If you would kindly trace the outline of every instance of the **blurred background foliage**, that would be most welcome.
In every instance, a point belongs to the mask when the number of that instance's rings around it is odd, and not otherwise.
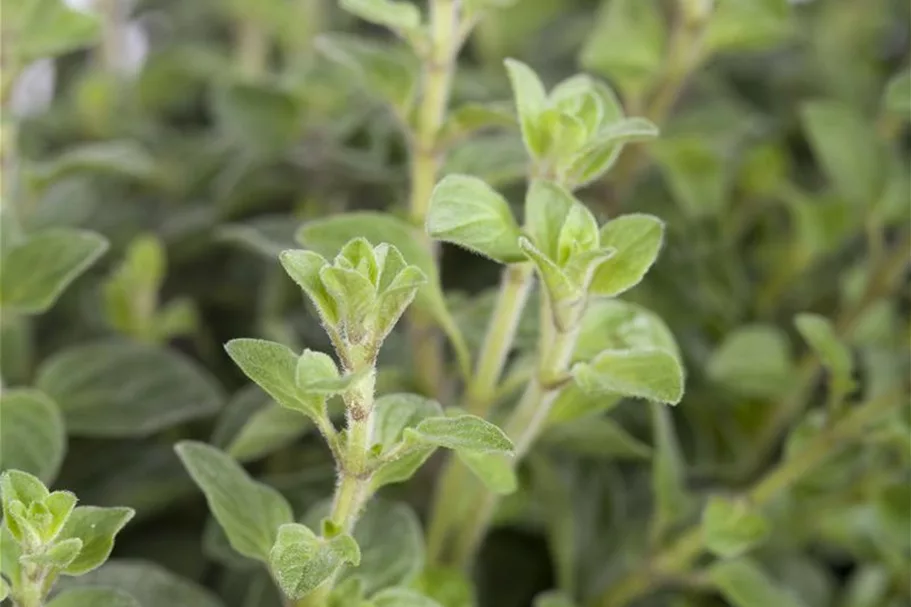
[[[60,226],[87,228],[109,238],[110,250],[41,317],[2,313],[2,378],[5,386],[36,385],[61,405],[71,439],[56,485],[75,491],[85,503],[133,506],[139,515],[118,542],[115,562],[96,576],[131,586],[146,607],[185,605],[244,607],[279,605],[268,579],[228,547],[170,448],[176,439],[201,438],[224,448],[288,495],[299,509],[330,493],[334,476],[328,453],[301,417],[274,406],[231,365],[220,345],[232,337],[260,336],[293,346],[328,349],[316,318],[274,260],[304,221],[353,209],[377,209],[406,216],[407,156],[398,120],[383,101],[405,101],[417,85],[415,60],[390,35],[339,10],[331,0],[72,0],[73,10],[55,0],[2,0],[4,198],[24,233]],[[794,444],[827,427],[829,381],[793,324],[795,313],[813,312],[829,317],[851,352],[848,406],[899,392],[907,402],[911,299],[908,242],[911,217],[909,7],[905,0],[520,0],[486,12],[461,57],[452,103],[505,102],[503,116],[453,130],[454,146],[444,171],[477,174],[520,203],[526,168],[502,59],[526,60],[550,86],[581,69],[612,84],[630,115],[644,115],[662,127],[657,143],[627,149],[608,177],[578,193],[602,220],[623,212],[645,211],[666,219],[669,236],[655,269],[626,299],[660,314],[675,336],[688,371],[686,399],[650,432],[649,408],[635,402],[620,403],[599,423],[581,423],[544,442],[522,470],[523,488],[506,502],[475,571],[482,606],[525,607],[537,592],[559,586],[585,605],[637,569],[667,536],[695,519],[707,495],[751,486]],[[862,446],[852,447],[794,486],[773,512],[771,538],[753,554],[770,578],[808,607],[907,607],[911,556],[911,419],[906,407]],[[441,274],[460,327],[476,349],[491,306],[498,268],[479,257],[444,246]],[[663,580],[637,606],[708,607],[728,604],[702,576]],[[380,391],[411,388],[406,341],[393,334],[383,354]],[[432,467],[389,494],[424,512],[435,472]],[[17,19],[17,4],[37,6],[31,19]],[[531,321],[516,358],[535,338]],[[622,339],[637,327],[629,322],[613,328]]]

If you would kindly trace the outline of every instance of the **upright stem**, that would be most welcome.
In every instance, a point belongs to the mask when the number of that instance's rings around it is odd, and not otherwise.
[[[543,429],[553,403],[559,393],[560,388],[556,380],[566,373],[579,333],[581,312],[568,330],[561,330],[555,323],[549,299],[544,296],[541,303],[541,350],[538,372],[528,386],[523,396],[505,424],[505,431],[514,443],[516,452],[513,462],[516,466],[527,453]],[[453,551],[453,563],[465,568],[477,550],[489,525],[498,502],[498,496],[486,491],[473,502],[467,520],[462,520],[458,526],[457,541]]]
[[[430,36],[422,68],[422,92],[415,130],[411,138],[410,187],[409,214],[413,224],[423,228],[432,192],[435,185],[442,160],[442,153],[438,146],[438,135],[444,121],[449,99],[457,52],[460,44],[459,27],[460,0],[430,0]],[[409,315],[409,328],[416,378],[420,389],[427,394],[436,395],[444,377],[442,342],[432,318],[422,310],[413,307]],[[435,256],[435,248],[428,236],[422,236],[422,245]]]
[[[255,78],[260,76],[266,71],[269,51],[269,37],[266,31],[257,23],[249,19],[242,19],[236,23],[236,45],[235,50],[240,71],[246,77]]]

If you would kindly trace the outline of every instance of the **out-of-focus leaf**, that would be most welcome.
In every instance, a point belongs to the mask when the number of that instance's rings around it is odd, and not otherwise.
[[[804,607],[804,603],[791,593],[781,588],[755,564],[746,558],[720,561],[709,569],[709,579],[713,582],[724,597],[735,607],[766,607],[772,605],[783,607]]]
[[[706,547],[716,555],[726,558],[733,558],[739,556],[766,538],[770,531],[770,524],[761,514],[753,510],[747,502],[720,496],[710,498],[704,509],[702,519],[702,530]]]
[[[44,362],[38,372],[36,386],[58,403],[64,415],[68,432],[75,435],[103,437],[128,436],[145,436],[174,425],[213,414],[222,406],[224,398],[220,387],[211,376],[191,360],[172,350],[129,342],[103,341],[76,346],[59,352]]]
[[[58,595],[48,603],[48,607],[141,607],[140,603],[129,594],[121,590],[114,589],[85,587],[86,588],[73,588]]]
[[[719,3],[709,18],[704,44],[708,52],[721,52],[765,49],[781,43],[795,31],[791,5],[787,0],[726,0]]]
[[[778,397],[789,388],[793,372],[792,357],[787,337],[777,328],[764,325],[750,325],[742,327],[727,335],[725,339],[713,352],[708,362],[707,369],[710,378],[729,389],[746,396],[771,400]]]
[[[108,141],[85,143],[65,151],[52,160],[32,166],[32,175],[38,185],[45,187],[64,178],[83,173],[93,175],[97,174],[117,176],[149,184],[167,184],[166,180],[171,178],[148,151],[134,140],[112,140]]]
[[[687,492],[685,480],[685,463],[669,409],[658,403],[649,403],[652,421],[654,453],[652,459],[651,480],[655,511],[653,522],[653,532],[659,535],[676,522],[687,515],[691,506],[691,498]]]
[[[599,458],[636,459],[648,459],[651,454],[651,447],[632,436],[618,423],[607,417],[586,417],[567,423],[556,424],[545,432],[541,438],[542,445],[552,447],[570,453]]]
[[[26,389],[16,389],[3,392],[0,396],[0,417],[3,421],[0,425],[0,470],[17,469],[33,474],[49,485],[55,477],[63,460],[66,449],[66,439],[63,417],[56,403],[38,390]]]
[[[218,90],[214,98],[213,107],[223,130],[239,145],[265,155],[275,154],[287,149],[299,136],[303,118],[301,102],[289,92],[278,87],[244,83],[233,83]]]
[[[101,20],[95,15],[75,10],[62,0],[4,0],[2,7],[4,18],[3,30],[4,44],[12,44],[11,51],[19,63],[24,64],[43,57],[63,54],[90,45],[101,37]]]
[[[475,602],[473,585],[466,575],[454,568],[426,567],[418,578],[413,581],[412,585],[424,594],[438,602],[443,607],[473,607]]]
[[[723,158],[719,151],[701,137],[691,136],[679,136],[672,138],[662,138],[652,146],[652,152],[676,201],[687,214],[696,217],[712,215],[721,211],[726,203],[729,178]]]

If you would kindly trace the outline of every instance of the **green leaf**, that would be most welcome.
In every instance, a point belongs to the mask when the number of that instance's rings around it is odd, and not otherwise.
[[[411,585],[417,589],[425,595],[433,599],[444,607],[474,607],[475,603],[473,586],[465,574],[457,569],[428,566],[422,571],[420,576]]]
[[[851,352],[847,345],[842,343],[829,320],[821,316],[813,314],[799,314],[795,319],[795,325],[802,336],[815,352],[829,372],[830,378],[831,402],[840,404],[854,388],[853,374],[853,360]]]
[[[651,447],[632,436],[618,423],[607,417],[586,417],[567,423],[560,423],[548,429],[541,437],[541,444],[566,452],[591,457],[625,459],[648,459],[652,452]]]
[[[312,251],[296,250],[282,250],[279,255],[280,262],[291,278],[302,288],[317,310],[322,321],[331,327],[339,323],[339,313],[334,299],[327,290],[320,277],[321,270],[330,264],[320,255]]]
[[[409,2],[390,0],[340,0],[340,7],[345,10],[369,22],[384,26],[390,29],[407,32],[419,29],[421,22],[421,15],[419,9]]]
[[[876,135],[874,126],[851,108],[839,102],[830,100],[806,102],[801,108],[801,118],[811,147],[818,162],[840,196],[860,207],[868,207],[878,201],[884,190],[887,173],[886,154]]]
[[[355,381],[361,378],[365,373],[349,374],[341,377],[335,362],[330,356],[322,352],[305,349],[298,359],[296,370],[296,386],[305,393],[314,393],[330,395],[344,392]]]
[[[656,2],[636,0],[613,0],[603,5],[595,20],[595,24],[581,51],[579,61],[584,68],[604,76],[618,85],[625,97],[635,97],[647,89],[659,74],[664,62],[664,49],[667,36],[665,21]]]
[[[458,245],[502,263],[521,262],[524,258],[517,244],[520,232],[507,201],[498,193],[480,179],[463,175],[448,175],[437,184],[432,193],[426,224],[427,233],[433,238]]]
[[[544,255],[555,262],[559,256],[558,252],[560,235],[563,226],[572,208],[579,203],[569,191],[557,184],[549,181],[539,180],[533,180],[529,186],[525,201],[525,229],[537,249]]]
[[[428,280],[418,291],[414,305],[432,316],[451,340],[464,375],[470,373],[470,356],[460,331],[446,306],[435,261],[422,245],[423,237],[419,231],[402,220],[387,214],[365,211],[338,215],[308,222],[301,226],[296,235],[297,241],[327,258],[333,256],[352,238],[362,237],[371,242],[392,244],[399,251],[409,265],[417,266]]]
[[[147,339],[152,335],[155,328],[153,324],[158,302],[159,292],[166,273],[166,262],[164,244],[153,235],[140,235],[131,241],[125,253],[124,259],[112,273],[104,286],[104,298],[106,315],[111,325],[121,333],[141,339]]]
[[[745,501],[718,496],[712,496],[704,508],[702,516],[702,531],[706,548],[716,555],[725,558],[733,558],[743,554],[763,541],[771,530],[768,521]]]
[[[49,495],[48,490],[38,478],[28,473],[17,470],[7,470],[0,475],[0,498],[2,505],[4,527],[8,529],[13,538],[18,542],[22,542],[27,539],[41,542],[40,531],[34,527],[28,516],[28,511],[34,503],[42,505],[44,501]]]
[[[517,124],[517,118],[510,103],[498,102],[483,103],[469,102],[452,109],[448,114],[440,133],[441,140],[450,144],[479,131],[496,128],[514,128]]]
[[[96,15],[71,9],[63,0],[4,0],[2,4],[4,37],[8,43],[15,39],[12,50],[18,64],[23,65],[39,58],[63,54],[90,45],[101,37],[101,23]]]
[[[364,90],[388,102],[400,115],[405,116],[410,108],[417,87],[418,73],[416,57],[408,50],[396,45],[386,44],[348,34],[335,33],[319,35],[314,42],[315,47],[322,55],[343,68],[355,77]],[[382,238],[370,241],[381,242]]]
[[[637,285],[655,262],[663,242],[664,232],[664,223],[654,216],[642,214],[630,214],[620,216],[610,221],[602,227],[600,234],[600,246],[616,248],[616,254],[601,264],[595,274],[590,290],[592,294],[601,296],[614,297]]]
[[[320,272],[320,279],[330,295],[334,300],[339,311],[340,319],[354,342],[359,342],[361,333],[367,330],[368,320],[376,305],[376,289],[369,279],[356,271],[332,266],[325,266]]]
[[[77,578],[64,578],[57,584],[65,589],[105,587],[120,590],[134,597],[142,607],[224,607],[220,600],[205,588],[175,574],[160,565],[147,561],[128,559],[113,559],[94,571]]]
[[[721,561],[710,568],[708,572],[709,579],[716,586],[723,597],[731,603],[733,607],[766,607],[773,605],[780,607],[804,607],[803,603],[795,595],[776,585],[774,581],[755,564],[747,558]]]
[[[381,589],[393,586],[406,585],[420,573],[424,566],[424,541],[420,523],[414,511],[406,504],[373,499],[356,525],[353,534],[361,550],[361,561],[359,566],[345,571],[341,579],[358,578],[362,581],[365,594],[369,596]]]
[[[704,43],[706,52],[711,53],[717,52],[754,51],[771,48],[782,43],[795,32],[792,10],[787,0],[726,0],[718,4],[708,21]]]
[[[0,601],[6,600],[9,596],[10,592],[10,588],[7,583],[5,578],[0,578]]]
[[[639,305],[617,299],[597,299],[588,304],[582,322],[572,359],[574,362],[590,360],[603,350],[648,349],[662,349],[681,359],[679,348],[667,324],[655,313]]]
[[[301,412],[313,419],[319,420],[325,417],[325,396],[321,394],[309,394],[302,390],[297,381],[299,360],[301,358],[287,347],[277,343],[255,339],[235,339],[227,343],[225,348],[229,355],[245,374],[283,407]],[[319,379],[326,379],[329,369],[324,367]],[[337,371],[330,357],[325,357],[331,365],[337,378]],[[304,361],[316,363],[311,357],[304,357]]]
[[[276,540],[269,554],[269,564],[278,585],[287,596],[293,599],[298,599],[307,595],[328,580],[346,563],[357,565],[360,561],[360,553],[357,543],[350,535],[344,534],[336,536],[329,540],[318,537],[306,526],[296,523],[286,523],[279,527]]]
[[[224,530],[232,547],[242,555],[267,562],[279,526],[294,521],[290,505],[276,490],[252,479],[243,468],[227,455],[217,449],[201,443],[190,441],[182,441],[174,448],[190,475],[206,496],[209,507],[216,519]]]
[[[404,429],[416,426],[423,419],[443,415],[442,407],[436,401],[413,394],[388,394],[376,400],[374,407],[374,447],[381,447],[380,454],[386,453],[403,439]],[[384,485],[402,482],[409,479],[431,455],[435,449],[435,445],[414,445],[397,458],[380,466],[372,475],[371,484],[375,491]]]
[[[597,250],[599,246],[599,235],[597,222],[591,212],[584,205],[574,204],[570,209],[561,227],[557,240],[557,255],[553,260],[560,266],[565,268],[569,267],[572,261],[585,254]]]
[[[59,536],[59,540],[78,538],[82,543],[82,548],[77,557],[63,571],[68,575],[82,575],[98,567],[107,560],[113,548],[115,536],[136,515],[132,508],[120,507],[105,508],[90,506],[79,506],[73,510]]]
[[[0,417],[4,421],[0,426],[0,471],[14,468],[33,474],[49,484],[56,476],[66,450],[66,438],[62,414],[56,404],[40,391],[29,389],[15,389],[0,393]]]
[[[108,175],[150,184],[166,186],[171,185],[168,179],[168,174],[150,153],[135,140],[126,139],[84,143],[70,148],[50,160],[36,164],[30,168],[30,177],[37,188],[48,188],[54,183],[76,175],[84,174],[93,176]]]
[[[57,595],[52,601],[48,603],[47,607],[142,607],[138,601],[126,592],[117,589],[84,587],[86,588],[74,588]]]
[[[19,542],[8,527],[9,520],[7,517],[4,521],[8,524],[0,525],[0,571],[6,579],[15,580],[20,579],[20,559],[22,555]]]
[[[108,249],[108,241],[101,236],[87,231],[59,228],[51,228],[32,235],[22,244],[16,245],[3,253],[0,281],[0,303],[6,308],[32,314],[42,313],[53,305],[64,289],[97,260]]]
[[[371,597],[371,603],[376,607],[443,607],[441,604],[429,597],[414,590],[406,588],[388,588],[383,590]]]
[[[745,396],[771,400],[779,398],[789,387],[793,372],[791,352],[787,338],[777,327],[755,324],[741,327],[728,334],[720,345],[714,350],[707,364],[708,377],[727,388]]]
[[[529,155],[533,158],[540,158],[545,154],[548,144],[546,139],[547,135],[542,129],[540,116],[547,107],[547,96],[543,85],[535,72],[527,65],[514,59],[506,59],[504,63],[511,85],[524,143]]]
[[[598,393],[613,393],[676,405],[683,398],[684,380],[682,367],[676,357],[666,351],[657,349],[631,349],[629,350],[606,350],[598,355],[589,363],[578,363],[572,369],[572,375],[583,391]]]
[[[597,133],[575,154],[561,171],[562,177],[561,181],[574,190],[596,180],[609,170],[619,156],[626,143],[650,140],[658,136],[658,128],[648,120],[640,118],[619,119],[621,120],[607,126]]]
[[[577,607],[570,597],[563,593],[558,591],[549,591],[537,595],[534,600],[533,607]]]
[[[46,360],[38,370],[36,386],[57,402],[64,415],[68,433],[82,436],[105,437],[145,436],[180,423],[214,414],[222,406],[224,398],[219,384],[194,361],[171,349],[135,343],[116,341],[104,341],[85,344],[63,350]]]
[[[452,417],[435,417],[424,419],[413,429],[405,429],[406,440],[432,444],[459,451],[512,454],[514,450],[512,442],[500,428],[479,417],[465,414]]]
[[[519,245],[527,258],[533,262],[544,285],[548,296],[552,302],[559,303],[565,301],[573,302],[582,300],[584,293],[582,286],[574,283],[566,273],[549,257],[541,251],[528,239],[520,236]]]
[[[899,114],[907,118],[911,113],[911,72],[906,69],[892,77],[887,84],[884,96],[884,105],[887,110],[894,113]]]
[[[491,492],[498,495],[508,495],[515,492],[518,488],[519,482],[511,458],[500,453],[490,453],[473,451],[459,450],[456,455],[486,487]]]

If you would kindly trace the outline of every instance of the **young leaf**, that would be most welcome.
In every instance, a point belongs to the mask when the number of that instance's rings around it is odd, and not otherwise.
[[[299,357],[287,347],[277,343],[255,339],[235,339],[226,344],[225,349],[240,369],[279,404],[287,408],[302,412],[310,418],[319,420],[325,417],[325,395],[306,394],[298,385]],[[312,357],[304,357],[304,361],[311,362]],[[328,372],[328,367],[321,367],[323,373]],[[329,359],[333,370],[335,369],[334,363]],[[320,379],[326,379],[325,375],[320,375]]]
[[[432,193],[426,226],[428,234],[434,238],[459,245],[502,263],[521,262],[524,258],[517,244],[520,232],[507,202],[502,196],[478,178],[461,175],[448,175],[437,184]]]
[[[78,555],[63,571],[68,575],[82,575],[96,568],[106,561],[112,551],[116,534],[136,515],[132,508],[120,507],[106,508],[90,506],[79,506],[74,509],[68,518],[59,536],[60,541],[72,538],[79,539],[82,545]]]
[[[562,182],[567,184],[573,190],[593,182],[607,172],[619,156],[626,143],[649,140],[658,136],[658,128],[647,120],[640,118],[631,118],[620,120],[607,126],[593,136],[566,164],[565,168],[561,168]]]
[[[322,256],[312,251],[298,250],[284,250],[279,255],[280,262],[287,273],[303,290],[313,304],[323,322],[329,326],[335,326],[339,320],[338,310],[335,302],[324,285],[320,277],[320,270],[329,264]]]
[[[82,541],[77,538],[69,538],[54,543],[53,545],[42,552],[24,555],[20,560],[22,564],[34,565],[40,567],[47,567],[55,570],[64,569],[72,563],[79,554],[82,547]]]
[[[600,246],[616,248],[617,253],[600,265],[591,284],[590,291],[593,295],[614,297],[630,289],[639,283],[655,261],[663,241],[664,231],[664,223],[654,216],[642,214],[631,214],[617,217],[603,226],[600,233]]]
[[[546,153],[548,144],[546,140],[547,134],[541,129],[540,116],[547,106],[546,92],[539,78],[530,67],[519,61],[507,58],[504,62],[512,88],[525,147],[532,158],[540,158]]]
[[[798,330],[814,351],[827,369],[830,375],[831,402],[839,405],[852,390],[855,384],[852,378],[853,361],[850,349],[840,340],[830,322],[824,317],[813,314],[799,314],[794,321]]]
[[[318,537],[306,526],[296,523],[281,524],[278,530],[276,540],[269,553],[269,565],[278,585],[287,597],[294,599],[302,598],[330,579],[344,564],[349,563],[356,565],[360,562],[360,553],[357,543],[350,535],[344,534],[336,536],[329,540]]]
[[[788,389],[793,369],[790,349],[787,337],[776,327],[761,325],[747,325],[729,333],[712,354],[708,362],[707,371],[710,378],[729,389],[746,396],[771,400],[777,398]]]
[[[597,299],[588,303],[573,356],[573,362],[590,360],[603,350],[646,349],[662,349],[681,359],[679,348],[672,333],[664,321],[655,313],[639,305],[617,299]]]
[[[61,593],[48,603],[46,607],[142,607],[138,601],[126,592],[110,588],[100,588],[87,587],[83,588],[74,588]]]
[[[2,500],[2,511],[5,526],[17,542],[22,542],[25,537],[34,535],[36,540],[40,541],[40,537],[25,515],[33,503],[42,504],[49,495],[49,491],[38,478],[28,473],[16,470],[7,470],[0,475],[0,500]]]
[[[465,414],[453,417],[435,417],[424,419],[413,429],[405,429],[405,436],[408,441],[428,443],[460,451],[512,454],[514,448],[512,442],[500,428],[479,417]]]
[[[24,389],[15,389],[0,393],[0,417],[4,421],[0,426],[0,471],[13,468],[30,473],[49,483],[54,479],[62,462],[66,447],[66,438],[63,418],[57,405],[49,398],[38,390]]]
[[[552,259],[561,267],[567,267],[572,260],[584,254],[597,250],[599,246],[599,237],[597,221],[586,206],[579,204],[574,204],[570,209],[561,227],[557,240],[556,257]]]
[[[56,402],[63,413],[68,433],[72,435],[106,437],[144,436],[186,421],[214,414],[223,404],[224,396],[217,381],[201,366],[173,349],[124,341],[112,340],[84,344],[60,351],[44,362],[37,372],[36,386]]]
[[[529,186],[525,201],[525,229],[534,244],[544,255],[553,260],[558,258],[559,237],[564,223],[572,208],[579,203],[569,191],[557,184],[549,181],[539,180],[533,180]]]
[[[733,558],[743,554],[764,540],[771,530],[767,520],[760,514],[751,509],[750,505],[744,501],[731,499],[720,496],[712,496],[703,510],[702,521],[702,530],[706,547],[713,553],[724,558]]]
[[[598,393],[613,393],[676,405],[682,399],[684,384],[683,371],[677,358],[663,350],[633,349],[631,350],[606,350],[598,355],[589,363],[577,363],[572,370],[573,376],[583,391]]]
[[[39,314],[50,308],[66,287],[96,261],[108,248],[108,240],[95,233],[73,229],[53,228],[32,235],[22,244],[14,246],[3,254],[3,270],[0,276],[0,302],[4,307],[30,314]]]
[[[733,607],[766,607],[773,605],[780,607],[805,607],[803,602],[790,592],[780,587],[764,572],[755,564],[747,558],[720,561],[710,568],[708,574],[710,579],[725,599],[729,601]]]
[[[287,501],[275,489],[253,480],[241,466],[228,456],[217,449],[201,443],[190,441],[182,441],[175,446],[177,453],[190,475],[206,496],[209,507],[216,519],[224,530],[232,547],[244,556],[267,562],[279,526],[293,521],[293,514]]]
[[[440,603],[414,590],[406,588],[387,588],[374,595],[371,599],[371,603],[376,607],[444,607]]]
[[[534,263],[549,296],[552,302],[557,303],[568,301],[572,302],[581,300],[584,295],[582,285],[574,283],[566,273],[549,257],[542,252],[528,239],[520,236],[519,245],[526,257]]]
[[[459,450],[455,454],[491,492],[498,495],[508,495],[515,492],[518,488],[518,479],[514,469],[513,464],[509,457],[499,453],[490,453],[473,451]]]
[[[848,201],[861,207],[867,207],[878,200],[884,189],[886,173],[885,153],[876,136],[874,126],[850,108],[836,101],[810,101],[801,107],[801,116],[810,144],[819,163],[839,194]]]

